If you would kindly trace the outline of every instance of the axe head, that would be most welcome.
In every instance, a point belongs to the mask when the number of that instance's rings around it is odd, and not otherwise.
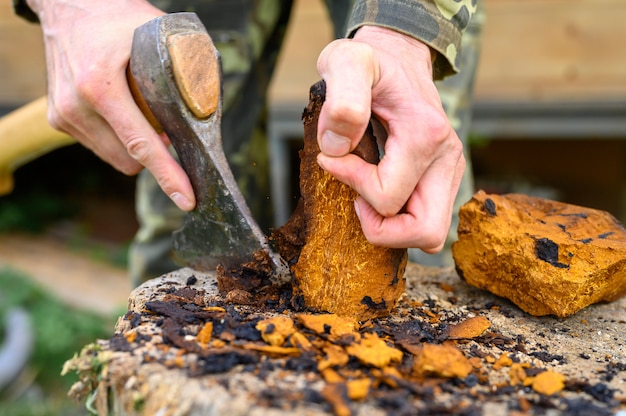
[[[173,13],[156,18],[137,28],[134,35],[130,63],[131,77],[147,107],[170,140],[192,184],[197,202],[196,208],[186,216],[183,226],[174,233],[175,255],[182,264],[198,270],[211,271],[221,264],[227,269],[237,269],[243,264],[254,260],[262,252],[269,254],[276,276],[285,277],[289,270],[278,254],[272,251],[265,236],[255,221],[236,183],[222,148],[221,133],[222,99],[222,73],[220,56],[203,24],[195,13]]]

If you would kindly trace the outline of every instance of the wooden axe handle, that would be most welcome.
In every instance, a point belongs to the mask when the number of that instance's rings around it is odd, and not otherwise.
[[[0,196],[10,193],[14,187],[13,173],[17,168],[57,148],[65,146],[75,142],[75,139],[68,135],[52,128],[47,122],[47,98],[43,96],[19,108],[0,118]]]

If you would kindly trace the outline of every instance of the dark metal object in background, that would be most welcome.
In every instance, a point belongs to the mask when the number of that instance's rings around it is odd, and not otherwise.
[[[14,308],[7,311],[6,316],[0,318],[4,319],[5,325],[5,332],[2,337],[4,340],[2,345],[0,345],[0,392],[9,388],[17,380],[29,361],[33,349],[34,337],[31,320],[27,312],[20,308]]]

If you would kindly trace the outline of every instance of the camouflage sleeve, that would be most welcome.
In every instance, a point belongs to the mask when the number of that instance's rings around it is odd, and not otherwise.
[[[458,72],[458,52],[460,48],[462,35],[476,9],[478,0],[356,0],[348,23],[347,34],[350,38],[363,25],[374,25],[390,28],[406,34],[426,43],[429,47],[437,52],[434,67],[434,73],[435,79],[440,79]]]

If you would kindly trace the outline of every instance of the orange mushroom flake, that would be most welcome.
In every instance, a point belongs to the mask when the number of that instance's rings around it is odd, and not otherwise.
[[[333,408],[333,411],[336,416],[349,416],[353,414],[348,403],[347,398],[347,388],[345,383],[334,383],[326,385],[322,390],[321,393],[325,400],[329,402]]]
[[[257,351],[270,356],[278,356],[276,357],[285,356],[298,356],[301,354],[301,350],[298,348],[288,347],[284,347],[268,345],[260,345],[249,343],[241,346],[245,349]]]
[[[547,371],[540,373],[533,378],[532,385],[533,390],[541,394],[548,395],[548,396],[559,392],[564,389],[565,385],[565,377],[561,374],[551,371]]]
[[[210,342],[211,340],[213,328],[213,323],[212,321],[208,321],[197,334],[196,339],[202,346],[202,347],[206,348]]]
[[[448,335],[450,339],[468,339],[477,337],[483,334],[491,325],[491,324],[487,318],[483,316],[477,316],[468,319],[455,325],[450,325]]]
[[[305,314],[299,314],[297,317],[298,321],[307,328],[319,334],[330,334],[335,336],[339,336],[353,334],[359,334],[356,332],[357,326],[357,322],[353,319],[333,314],[323,314],[319,315]]]
[[[530,368],[530,363],[513,363],[510,368],[509,371],[510,384],[513,386],[520,384],[526,385],[526,381],[528,377],[524,369],[526,368]]]
[[[469,361],[458,348],[451,344],[425,344],[413,364],[413,369],[417,374],[422,376],[431,375],[447,378],[464,378],[468,376],[472,370],[472,365]]]
[[[377,333],[365,333],[359,343],[355,343],[346,347],[346,352],[355,357],[365,364],[380,368],[386,367],[388,365],[392,362],[398,362],[402,360],[403,354],[401,350],[388,346],[386,342],[378,337]]]
[[[291,335],[291,344],[295,347],[297,347],[307,352],[313,350],[314,348],[311,342],[301,332],[296,331],[292,334]]]
[[[510,367],[513,363],[512,359],[511,359],[507,353],[503,353],[496,361],[494,364],[493,369],[497,371],[501,368],[506,367]]]
[[[287,337],[296,332],[293,320],[286,316],[281,315],[260,321],[256,324],[256,329],[259,330],[264,341],[272,346],[282,346],[284,343]]]
[[[318,364],[318,370],[322,371],[328,368],[336,366],[342,366],[348,363],[349,359],[349,356],[344,349],[340,346],[333,344],[329,344],[323,348],[326,355],[324,359],[320,360]]]
[[[369,392],[372,381],[368,378],[361,378],[347,381],[347,393],[349,398],[353,400],[362,400],[366,398]]]

